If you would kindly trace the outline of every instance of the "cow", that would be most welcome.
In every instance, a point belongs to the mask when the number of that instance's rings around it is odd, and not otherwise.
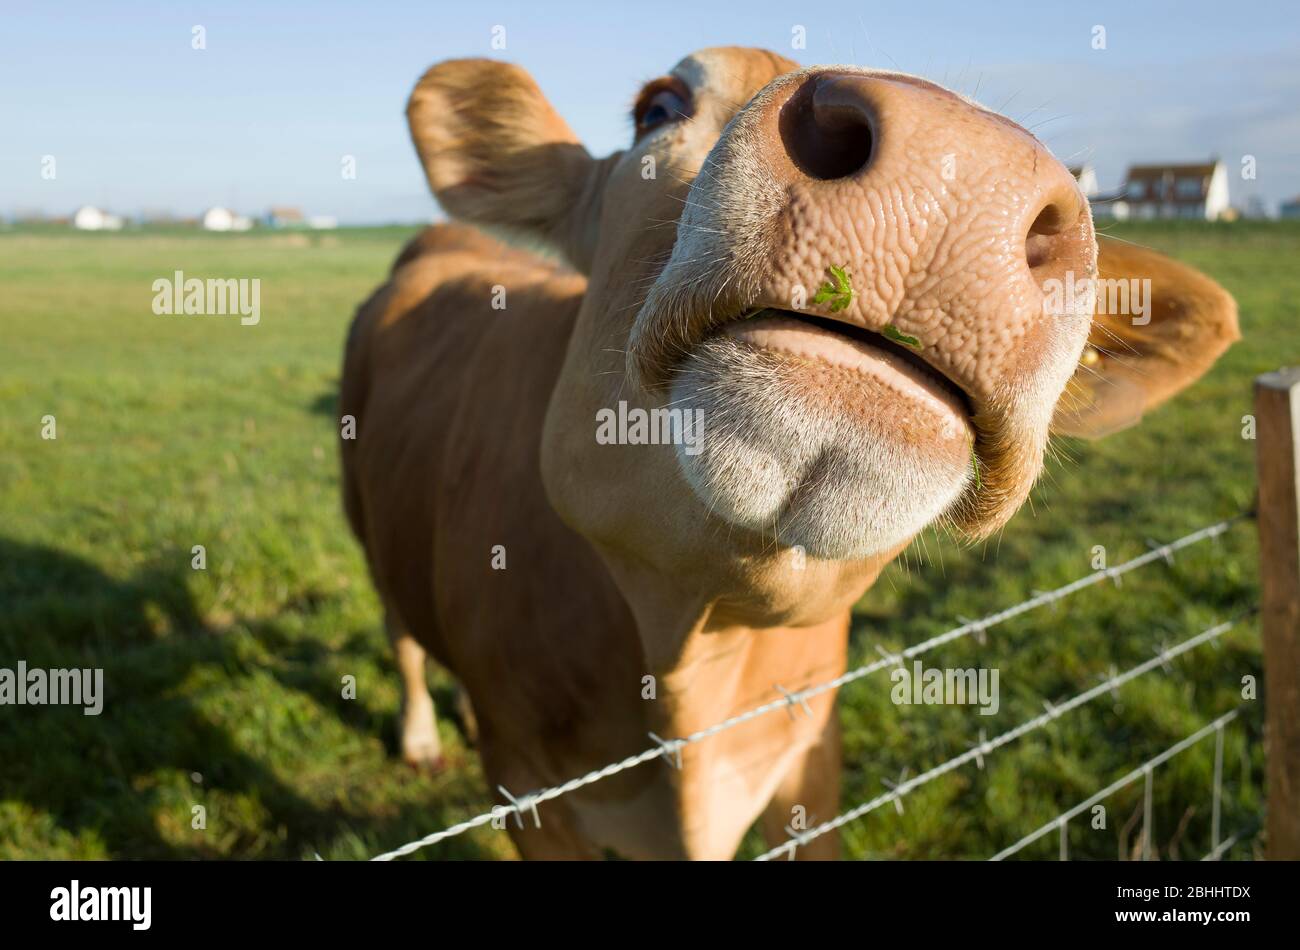
[[[432,192],[453,222],[426,229],[401,252],[386,282],[358,310],[346,344],[339,411],[355,420],[355,438],[342,440],[344,506],[382,601],[404,689],[400,747],[406,760],[436,769],[442,756],[424,669],[429,656],[456,677],[476,721],[478,749],[489,784],[517,795],[560,783],[653,746],[648,736],[681,737],[845,670],[850,608],[922,529],[939,524],[972,541],[994,534],[1024,502],[1039,471],[1050,431],[1093,438],[1124,427],[1202,375],[1238,335],[1234,300],[1211,279],[1153,251],[1096,235],[1088,202],[1065,167],[1022,126],[924,78],[858,67],[803,67],[771,51],[716,47],[692,54],[639,91],[628,148],[594,159],[519,66],[483,59],[446,60],[422,75],[408,101],[409,130]],[[509,832],[524,858],[729,859],[755,821],[775,846],[798,804],[815,821],[838,813],[841,754],[833,691],[808,700],[806,715],[764,715],[681,749],[679,767],[642,764],[552,800]],[[663,439],[598,437],[604,421],[677,408],[693,421]],[[1098,307],[1100,280],[1150,282],[1141,316]],[[835,857],[834,834],[798,849],[799,858]]]

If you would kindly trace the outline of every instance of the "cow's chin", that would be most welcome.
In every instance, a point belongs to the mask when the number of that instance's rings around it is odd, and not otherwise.
[[[975,476],[972,463],[972,431],[965,413],[897,380],[850,365],[768,348],[724,333],[704,341],[680,364],[671,391],[671,406],[699,411],[703,432],[695,445],[677,447],[678,462],[692,490],[717,518],[785,547],[799,547],[812,557],[836,560],[857,559],[895,549],[951,508]]]

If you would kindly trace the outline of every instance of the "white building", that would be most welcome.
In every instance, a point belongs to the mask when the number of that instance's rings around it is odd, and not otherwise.
[[[1080,189],[1086,197],[1091,198],[1100,193],[1094,167],[1090,164],[1084,164],[1079,166],[1072,166],[1068,169],[1079,185]]]
[[[78,209],[73,218],[74,227],[81,230],[120,230],[124,223],[119,216],[111,214],[93,206],[86,205]]]
[[[1204,164],[1170,164],[1130,166],[1124,188],[1111,207],[1112,216],[1121,219],[1190,218],[1217,221],[1230,207],[1227,172],[1223,163],[1216,159]]]
[[[207,210],[202,217],[202,227],[207,230],[216,231],[245,231],[251,228],[252,222],[249,217],[237,214],[227,208],[216,206]]]

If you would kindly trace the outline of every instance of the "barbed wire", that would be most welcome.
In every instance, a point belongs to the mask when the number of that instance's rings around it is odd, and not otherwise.
[[[1240,832],[1231,836],[1220,843],[1200,859],[1202,861],[1218,861],[1229,849],[1240,841],[1243,836],[1244,832]]]
[[[1026,613],[1051,604],[1108,579],[1118,585],[1123,575],[1160,560],[1171,563],[1176,552],[1219,536],[1251,514],[1243,512],[1160,546],[1148,540],[1149,551],[1113,567],[1099,569],[1053,590],[1036,593],[1029,599],[976,620],[961,619],[960,625],[895,654],[881,649],[882,659],[858,667],[828,681],[793,692],[775,685],[782,697],[726,719],[681,738],[666,740],[650,734],[655,746],[565,782],[517,798],[498,785],[498,790],[511,803],[495,805],[491,810],[372,858],[374,862],[393,860],[497,820],[503,820],[513,815],[522,828],[522,815],[527,812],[540,824],[536,806],[655,759],[663,759],[680,768],[682,749],[777,710],[806,707],[806,701],[970,635],[982,639],[987,630]]]
[[[993,751],[1053,721],[1063,714],[1085,704],[1166,663],[1177,656],[1218,637],[1238,623],[1236,618],[1214,626],[1174,646],[1160,651],[1152,658],[1120,674],[1113,676],[1057,706],[1046,702],[1047,711],[994,738],[982,741],[968,751],[910,779],[901,780],[884,793],[808,830],[793,834],[790,840],[762,854],[754,860],[768,861],[782,854],[793,860],[796,849],[819,837],[855,820],[886,804],[894,802],[901,806],[901,799],[912,791],[970,762],[980,760]]]
[[[1054,830],[1063,829],[1068,821],[1141,778],[1154,768],[1195,744],[1212,733],[1220,735],[1224,725],[1238,717],[1240,710],[1232,710],[1159,753],[1092,796],[1060,814],[1037,829],[991,857],[989,861],[1000,861],[1015,853]],[[1221,794],[1221,784],[1216,775],[1214,790],[1214,810],[1217,815]],[[1214,836],[1217,847],[1217,827]]]

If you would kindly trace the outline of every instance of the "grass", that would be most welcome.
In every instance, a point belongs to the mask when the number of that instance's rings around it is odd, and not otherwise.
[[[433,678],[450,769],[432,779],[411,772],[394,757],[398,685],[361,556],[341,517],[337,486],[335,394],[343,335],[354,306],[379,282],[409,230],[377,229],[314,234],[0,232],[0,667],[104,667],[107,699],[100,718],[66,707],[0,707],[0,858],[362,858],[481,812],[492,800],[475,756],[456,729],[450,681]],[[875,644],[901,647],[1089,572],[1097,544],[1113,564],[1251,504],[1254,443],[1241,438],[1253,376],[1294,358],[1300,228],[1241,222],[1232,226],[1134,224],[1113,232],[1160,248],[1214,275],[1239,298],[1245,339],[1192,391],[1132,429],[1096,443],[1067,443],[1023,513],[992,543],[966,550],[930,534],[857,605],[852,646],[854,663],[876,658]],[[1244,523],[1223,539],[1146,569],[998,627],[985,646],[963,641],[928,656],[929,664],[1000,668],[1002,708],[986,720],[967,708],[894,706],[886,673],[844,690],[845,808],[874,796],[906,766],[914,774],[963,751],[981,725],[991,737],[1092,684],[1113,666],[1121,671],[1257,601],[1254,529]],[[1242,676],[1261,676],[1258,630],[1248,619],[1214,649],[1207,647],[1019,741],[908,796],[903,816],[888,806],[847,827],[843,837],[849,857],[978,859],[993,853],[1240,701]],[[1209,845],[1210,740],[1161,767],[1155,776],[1156,842],[1162,856],[1199,856]],[[262,279],[261,325],[241,328],[237,317],[153,315],[151,282],[181,269],[189,276],[256,276]],[[1258,703],[1248,703],[1246,718],[1227,730],[1224,830],[1258,822],[1262,809]],[[1076,820],[1069,841],[1075,857],[1113,857],[1142,796],[1140,782],[1109,800],[1106,831]],[[419,853],[421,857],[506,858],[514,853],[506,835],[487,827]],[[1024,852],[1029,857],[1055,857],[1055,833]],[[58,439],[41,439],[42,416],[55,415]],[[206,546],[207,570],[191,569],[191,549]],[[347,676],[356,677],[356,699],[342,698]],[[206,829],[193,828],[195,806],[205,809]],[[752,832],[741,855],[763,850]]]

